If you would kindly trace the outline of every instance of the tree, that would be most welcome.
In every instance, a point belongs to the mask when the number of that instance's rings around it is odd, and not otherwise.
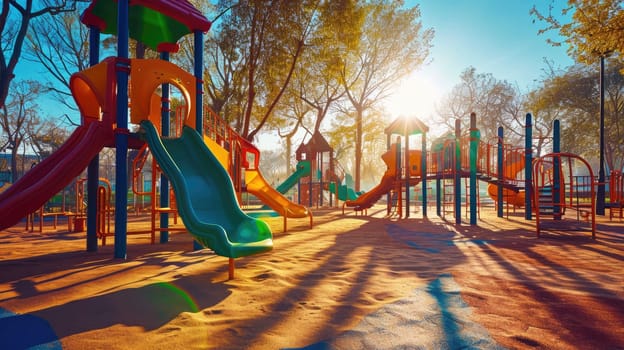
[[[287,154],[291,153],[292,139],[300,128],[304,128],[311,136],[320,131],[321,126],[326,117],[335,112],[337,103],[343,98],[345,93],[340,74],[341,64],[341,57],[346,51],[355,49],[359,44],[359,39],[363,22],[363,12],[356,5],[354,1],[322,1],[311,15],[312,19],[309,25],[310,33],[307,37],[299,62],[292,75],[291,81],[280,102],[275,108],[272,118],[267,121],[267,126],[278,130],[278,134],[285,139]],[[285,128],[290,129],[289,133],[281,131]]]
[[[345,95],[345,91],[342,85],[335,75],[333,77],[327,70],[319,69],[321,70],[312,69],[299,79],[296,79],[293,89],[296,89],[297,97],[305,103],[316,112],[316,116],[312,130],[312,134],[320,130],[321,124],[335,103],[341,99]],[[312,65],[317,68],[320,66]]]
[[[239,116],[243,115],[245,96],[245,81],[244,60],[239,50],[237,36],[240,33],[221,31],[219,26],[213,26],[207,37],[204,48],[204,89],[207,99],[205,103],[216,113],[229,123],[240,122]],[[181,46],[183,55],[177,60],[189,70],[193,68],[192,41],[183,38]]]
[[[215,29],[222,39],[220,46],[223,52],[228,54],[227,59],[221,62],[236,65],[235,71],[244,72],[236,82],[241,84],[244,95],[239,96],[242,100],[232,102],[237,106],[241,106],[242,113],[225,119],[234,120],[234,128],[244,137],[250,140],[260,131],[271,115],[288,85],[303,50],[306,38],[309,33],[315,1],[292,2],[288,1],[267,1],[239,2],[234,6],[230,0],[219,1],[218,9],[231,9],[221,18],[222,24]]]
[[[28,126],[27,130],[29,137],[28,142],[34,153],[38,155],[40,159],[44,159],[59,149],[62,144],[66,141],[69,136],[69,133],[67,129],[62,127],[50,120],[43,120],[40,118],[35,118],[32,123]]]
[[[599,121],[596,117],[596,111],[599,107],[599,85],[595,78],[595,68],[579,64],[568,68],[566,71],[545,81],[542,88],[535,92],[539,110],[546,110],[562,120],[562,150],[594,158],[598,156],[599,148],[596,142],[599,130]],[[624,66],[618,63],[617,59],[613,59],[608,62],[605,74],[605,161],[609,169],[622,169],[624,165],[624,102],[624,78],[620,73]]]
[[[385,111],[371,109],[366,112],[362,127],[364,138],[362,146],[362,167],[361,186],[364,188],[369,188],[378,183],[381,176],[386,168],[381,156],[387,149],[386,141],[384,115]],[[344,172],[354,173],[355,167],[355,163],[353,155],[353,151],[355,144],[354,111],[337,115],[332,120],[332,127],[326,133],[330,144],[334,150],[334,156],[342,168]]]
[[[378,184],[382,175],[386,169],[386,165],[381,157],[387,150],[386,137],[385,133],[384,112],[377,110],[369,110],[363,121],[363,140],[361,172],[361,183],[368,188]]]
[[[550,87],[557,78],[562,74],[562,69],[554,67],[554,62],[544,59],[547,69],[544,70],[545,73],[538,85],[524,95],[523,110],[532,113],[533,121],[532,131],[534,154],[540,156],[545,153],[549,153],[552,148],[554,121],[565,119],[565,112],[555,103],[556,97],[551,94]]]
[[[396,1],[388,2],[379,0],[367,2],[361,5],[365,15],[365,19],[358,48],[344,54],[342,64],[341,77],[349,102],[354,110],[355,126],[355,174],[354,178],[356,190],[360,190],[361,167],[362,157],[362,144],[364,139],[363,120],[366,111],[373,108],[387,98],[393,86],[424,62],[428,57],[434,30],[424,29],[420,20],[420,12],[418,6],[405,9],[403,1]]]
[[[563,41],[547,39],[548,43],[559,47],[562,43],[568,44],[568,55],[580,62],[590,64],[596,61],[597,56],[613,52],[622,58],[624,50],[624,5],[622,0],[568,0],[568,5],[556,10],[555,0],[551,0],[547,13],[542,13],[534,6],[530,12],[537,20],[545,22],[546,27],[540,30],[539,34],[555,31],[563,37]],[[552,13],[559,10],[561,17]]]
[[[4,0],[0,11],[0,50],[2,51],[0,57],[0,108],[4,107],[9,92],[9,88],[11,83],[15,77],[14,71],[22,53],[23,46],[31,20],[38,17],[46,15],[54,15],[68,11],[75,11],[76,0],[72,1],[60,0],[51,0],[42,2],[42,6],[35,8],[34,0],[24,0],[19,2],[16,0]]]
[[[323,3],[320,7],[320,14],[314,30],[306,44],[307,50],[302,54],[301,64],[295,73],[296,78],[292,85],[300,99],[317,112],[312,129],[312,135],[320,130],[322,122],[336,105],[346,94],[342,78],[343,58],[346,52],[354,52],[358,50],[366,13],[352,1],[335,2],[329,1]]]
[[[263,160],[260,165],[260,170],[265,178],[273,187],[277,186],[289,176],[292,172],[285,170],[284,166],[278,166],[278,164],[283,163],[284,157],[286,154],[280,150],[267,150],[262,152],[261,160]]]
[[[353,152],[355,145],[355,128],[354,121],[355,119],[354,112],[348,110],[341,113],[337,113],[331,120],[331,127],[324,134],[334,151],[334,158],[339,165],[336,170],[336,175],[343,179],[346,173],[353,174],[355,169],[354,152]]]
[[[549,153],[547,147],[552,147],[553,123],[555,119],[560,119],[564,116],[564,112],[555,105],[552,104],[552,99],[548,92],[546,86],[550,82],[544,82],[544,86],[529,92],[526,97],[525,105],[526,111],[531,111],[533,119],[532,132],[533,139],[532,144],[534,148],[534,154],[538,157],[545,153]]]
[[[11,168],[13,181],[17,180],[19,176],[18,157],[19,152],[25,149],[25,144],[29,135],[29,130],[32,130],[33,125],[39,122],[37,117],[38,107],[35,101],[39,94],[41,85],[34,81],[19,81],[15,85],[8,97],[7,102],[2,108],[2,114],[0,114],[0,123],[3,133],[7,138],[3,140],[3,144],[0,149],[9,149],[11,153]]]
[[[40,17],[33,21],[26,37],[27,46],[23,57],[29,61],[41,64],[46,71],[47,82],[45,87],[59,103],[72,110],[77,110],[69,88],[69,79],[72,74],[86,69],[89,65],[88,28],[80,22],[79,13],[86,6],[78,6],[76,11],[67,11],[53,17]]]
[[[306,126],[305,118],[314,111],[314,110],[298,96],[288,93],[284,101],[281,105],[277,112],[282,116],[278,121],[280,123],[277,128],[278,136],[283,140],[281,141],[285,144],[284,153],[286,164],[286,171],[289,175],[291,172],[291,158],[294,152],[292,145],[293,139],[301,129],[305,129],[307,133],[311,135],[313,134]]]
[[[506,142],[517,143],[524,138],[524,115],[522,111],[522,97],[517,88],[506,81],[497,79],[490,73],[477,73],[475,67],[469,67],[460,74],[460,81],[452,90],[441,105],[442,106],[437,112],[440,119],[439,122],[445,124],[449,130],[454,130],[455,120],[460,119],[463,131],[468,131],[469,125],[469,116],[473,111],[477,116],[477,126],[480,130],[482,139],[487,142],[497,137],[497,130],[500,125],[508,132],[510,137]]]

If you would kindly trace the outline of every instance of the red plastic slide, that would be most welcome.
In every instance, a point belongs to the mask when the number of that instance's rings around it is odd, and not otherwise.
[[[353,207],[357,210],[367,209],[374,205],[382,196],[391,190],[395,183],[396,178],[397,158],[396,160],[397,152],[397,144],[392,144],[390,149],[381,156],[382,159],[386,165],[387,169],[381,178],[380,183],[370,190],[364,193],[354,200],[347,200],[344,204],[348,207]]]
[[[391,190],[395,183],[395,177],[394,172],[387,171],[383,176],[379,184],[370,190],[365,192],[356,199],[352,201],[346,201],[346,206],[350,207],[354,207],[359,210],[362,209],[367,209],[374,205],[383,195],[387,193]]]
[[[18,223],[20,219],[40,208],[47,200],[60,191],[84,170],[93,159],[107,143],[111,142],[113,136],[112,131],[101,124],[93,122],[86,126],[79,126],[59,149],[32,169],[5,191],[0,194],[0,230],[10,227]]]

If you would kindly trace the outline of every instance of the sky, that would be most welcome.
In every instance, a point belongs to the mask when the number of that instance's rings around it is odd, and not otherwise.
[[[505,80],[518,86],[523,93],[529,90],[544,74],[545,65],[544,58],[554,63],[555,67],[564,68],[573,64],[573,60],[568,57],[564,47],[554,47],[546,43],[547,37],[556,38],[556,34],[538,35],[538,30],[544,27],[544,23],[534,22],[529,12],[534,5],[543,13],[547,13],[550,0],[434,0],[414,1],[405,1],[408,6],[420,3],[421,17],[424,28],[434,28],[433,48],[430,53],[430,63],[415,71],[390,100],[386,107],[394,118],[400,115],[416,116],[425,122],[435,110],[435,105],[458,84],[461,72],[471,66],[475,68],[477,73],[491,73],[497,80]]]
[[[477,73],[490,73],[497,79],[516,84],[524,92],[535,85],[536,81],[540,79],[546,66],[544,59],[554,62],[555,67],[564,68],[574,63],[567,55],[565,47],[553,47],[545,42],[548,36],[536,34],[545,25],[537,21],[533,24],[533,19],[529,12],[534,4],[543,12],[547,12],[549,0],[406,0],[406,6],[420,5],[422,23],[425,28],[433,28],[435,32],[428,64],[415,68],[414,72],[405,80],[386,104],[389,114],[387,121],[402,115],[416,116],[426,123],[435,111],[435,107],[459,82],[460,73],[469,67],[474,67]],[[43,70],[33,69],[32,63],[22,60],[18,65],[18,77],[22,78],[37,77]],[[265,136],[256,141],[261,149],[280,149],[279,142],[275,136]],[[46,108],[45,114],[51,117],[58,117],[66,111]],[[45,100],[44,105],[57,105]],[[565,0],[555,0],[560,4]]]

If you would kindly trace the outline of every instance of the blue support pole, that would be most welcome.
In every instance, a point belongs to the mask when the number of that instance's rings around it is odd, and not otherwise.
[[[86,249],[89,252],[95,252],[98,250],[97,233],[97,195],[99,183],[99,155],[96,155],[91,161],[88,166],[87,171],[87,226]],[[89,65],[91,66],[96,65],[99,61],[99,54],[100,32],[98,28],[90,25],[89,32]]]
[[[129,0],[118,0],[118,7],[117,27],[118,36],[116,69],[117,87],[117,97],[116,116],[117,128],[115,132],[116,154],[115,207],[115,232],[114,257],[125,259],[127,255],[127,190],[128,186],[127,172],[128,128],[128,82],[130,67],[128,57],[128,43],[129,39],[128,16]]]
[[[323,178],[322,174],[324,173],[323,169],[324,159],[324,152],[321,152],[319,156],[320,160],[320,170],[321,171],[317,172],[319,180],[319,200],[320,204],[319,204],[322,208],[323,204],[323,197],[322,193],[323,185]]]
[[[553,187],[552,192],[554,205],[553,208],[554,220],[561,220],[561,208],[560,204],[561,200],[561,188],[562,184],[561,173],[561,159],[559,155],[555,155],[553,159]],[[560,153],[560,124],[559,120],[554,120],[553,127],[553,153],[557,154]]]
[[[402,153],[401,139],[399,135],[396,139],[395,168],[395,176],[394,180],[396,181],[400,181],[402,172],[402,158],[403,160]],[[398,213],[400,218],[402,216],[402,212],[398,212],[398,208],[400,204],[399,201],[399,193],[397,193],[397,203],[396,201],[397,209],[397,215]]]
[[[333,151],[331,151],[330,154],[330,173],[332,177],[332,178],[328,179],[329,183],[330,184],[331,184],[331,180],[335,179],[336,169],[335,164],[336,160],[335,160]],[[338,183],[334,181],[335,185],[336,192],[335,194],[335,198],[336,208],[338,205],[339,200],[338,195],[339,189],[339,185]],[[333,207],[332,197],[331,191],[329,191],[329,207]]]
[[[409,135],[407,129],[404,135],[405,151],[404,157],[405,175],[405,217],[409,219],[410,205],[410,175],[409,152]]]
[[[195,101],[196,105],[196,129],[199,134],[203,136],[203,33],[200,31],[194,31],[194,75],[196,79],[196,97]]]
[[[525,119],[525,220],[532,220],[532,200],[533,196],[532,177],[532,153],[533,155],[532,146],[532,115],[529,113],[527,113]]]
[[[401,158],[402,160],[402,156],[401,139],[399,135],[396,139],[395,159],[397,160],[395,163],[395,179],[393,180],[397,180],[400,179],[402,167]]]
[[[498,184],[497,191],[497,217],[503,217],[503,171],[503,143],[504,137],[503,128],[499,126],[498,130],[497,153],[497,180]]]
[[[162,84],[161,122],[162,136],[166,137],[170,136],[170,103],[169,99],[170,95],[170,91],[169,84]],[[160,174],[160,208],[166,208],[170,206],[169,194],[170,192],[168,179],[164,174]],[[160,243],[167,243],[169,239],[169,231],[165,230],[169,227],[169,214],[166,212],[160,212]],[[169,61],[169,52],[160,52],[160,58],[165,61]]]
[[[423,130],[422,138],[421,151],[422,149],[421,156],[421,163],[422,185],[422,213],[423,217],[427,217],[427,195],[428,197],[427,188],[427,155],[426,138],[426,134]]]
[[[199,134],[203,136],[203,33],[197,29],[194,33],[194,75],[196,79],[196,94],[195,98],[196,108],[196,129]],[[196,251],[204,248],[195,240],[194,239],[193,247]]]
[[[469,176],[470,192],[470,225],[477,225],[477,179],[476,174],[479,140],[480,136],[479,131],[476,127],[476,113],[472,112],[470,115],[470,135],[469,154],[470,172]]]
[[[313,162],[314,166],[311,167],[311,171],[309,176],[308,191],[308,204],[307,204],[309,208],[312,208],[313,204],[313,197],[312,199],[313,194],[313,190],[314,174],[316,166],[316,162]],[[315,157],[310,157],[313,158],[317,158]]]
[[[599,170],[597,191],[596,204],[596,215],[605,215],[606,200],[605,198],[606,194],[605,181],[606,172],[605,165],[605,158],[604,154],[605,146],[604,118],[605,114],[604,106],[605,102],[604,92],[605,88],[605,75],[604,71],[605,67],[605,54],[600,55],[600,109],[599,132]]]
[[[391,213],[392,207],[391,198],[391,194],[389,191],[386,195],[387,211],[387,215],[390,215]],[[391,135],[389,132],[387,135],[387,150],[390,150],[391,148]],[[336,188],[338,188],[339,184],[336,184]]]
[[[454,209],[455,217],[455,221],[457,225],[461,224],[461,150],[460,146],[461,124],[461,120],[456,118],[455,123],[455,162],[454,166],[455,170],[454,185],[455,208]]]
[[[436,214],[439,218],[442,214],[441,213],[441,179],[440,177],[436,177]]]
[[[441,151],[436,151],[434,154],[436,161],[436,200],[436,213],[439,218],[442,214],[441,212],[442,206],[442,187],[441,189],[442,181],[441,177],[442,171],[440,170],[444,168],[442,152],[446,152],[443,150]]]

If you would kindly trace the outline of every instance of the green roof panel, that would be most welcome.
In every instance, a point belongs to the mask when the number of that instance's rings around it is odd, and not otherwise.
[[[134,39],[157,51],[166,51],[165,47],[175,45],[180,38],[196,30],[207,31],[210,27],[210,22],[196,9],[185,0],[171,1],[141,0],[132,1],[129,7],[129,36]],[[98,27],[102,33],[117,35],[117,0],[95,0],[84,12],[81,19],[84,24]]]

